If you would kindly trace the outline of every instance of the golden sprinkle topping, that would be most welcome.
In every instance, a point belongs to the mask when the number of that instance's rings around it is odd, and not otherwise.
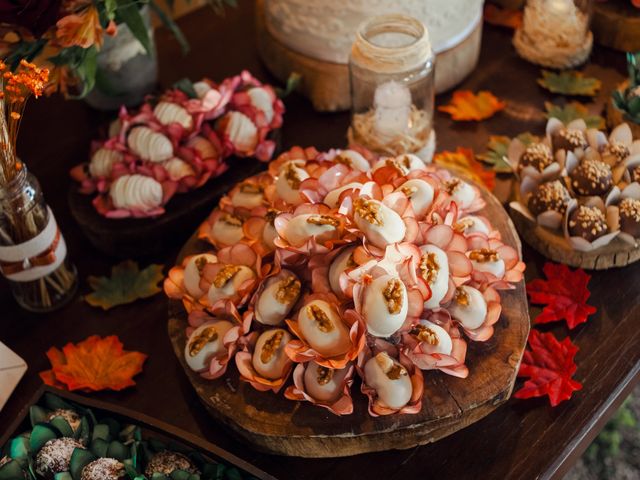
[[[189,355],[192,357],[196,356],[206,345],[206,344],[211,343],[217,340],[218,334],[214,326],[210,326],[203,329],[192,341],[189,345]]]
[[[309,217],[306,221],[307,223],[320,226],[327,225],[337,228],[340,222],[336,219],[332,217],[325,215],[314,215]]]
[[[279,303],[287,305],[291,303],[297,299],[300,293],[301,289],[301,283],[296,277],[290,276],[279,282],[277,290],[275,296],[275,298]]]
[[[423,255],[420,260],[419,266],[420,273],[423,279],[430,285],[435,281],[438,273],[440,269],[440,266],[437,260],[436,254],[432,252]]]
[[[470,299],[466,291],[461,287],[457,287],[455,291],[454,298],[455,301],[460,305],[464,306],[468,306],[470,302]]]
[[[298,190],[302,181],[296,168],[293,163],[289,163],[285,168],[283,173],[287,182],[292,189]]]
[[[383,226],[384,223],[381,211],[380,204],[372,200],[368,200],[363,198],[358,198],[355,203],[354,207],[357,214],[363,219],[372,225]]]
[[[417,192],[418,188],[415,186],[408,186],[404,185],[399,189],[404,193],[406,197],[410,199]]]
[[[281,345],[284,334],[284,331],[278,329],[264,344],[262,350],[260,354],[260,359],[263,364],[265,364],[269,362],[275,354]]]
[[[606,155],[610,155],[616,158],[618,162],[622,161],[630,155],[629,148],[623,144],[619,142],[613,141],[612,143],[608,144],[604,147],[603,152]]]
[[[331,332],[335,328],[332,322],[324,311],[317,304],[311,304],[306,307],[306,312],[308,317],[316,322],[318,329],[324,333]]]
[[[400,280],[395,278],[389,280],[386,285],[383,291],[383,295],[387,309],[390,314],[396,314],[400,312],[402,308],[404,300],[403,297],[403,291],[402,284]]]
[[[640,222],[640,200],[635,199],[631,198],[625,198],[619,203],[619,208],[621,216],[631,219],[633,219],[637,222]]]
[[[220,221],[234,227],[242,227],[243,223],[242,219],[234,214],[226,213],[221,216]]]
[[[216,288],[223,288],[227,283],[230,280],[241,270],[240,266],[234,265],[226,265],[219,270],[214,279],[213,283]]]
[[[495,262],[499,260],[499,255],[497,251],[491,249],[485,248],[473,250],[469,253],[469,259],[480,263]]]
[[[538,171],[542,171],[553,162],[553,156],[551,150],[546,144],[540,143],[531,143],[525,150],[520,160],[520,167],[531,166],[535,167]]]
[[[264,190],[261,186],[253,183],[247,182],[241,184],[240,189],[241,193],[254,194],[262,194]]]
[[[332,379],[334,374],[334,370],[323,366],[318,366],[317,371],[317,383],[322,386],[328,384]]]
[[[587,141],[584,132],[580,130],[568,129],[563,129],[558,132],[558,136],[564,139],[570,146],[574,148],[583,147],[587,145]]]
[[[410,329],[410,334],[415,337],[420,341],[434,346],[438,345],[439,341],[437,334],[430,328],[421,324],[417,324]]]
[[[597,207],[592,207],[585,205],[580,205],[576,211],[572,212],[569,223],[569,227],[575,227],[579,225],[584,229],[591,229],[593,234],[599,233],[604,231],[608,228],[606,222],[606,218],[604,212]]]

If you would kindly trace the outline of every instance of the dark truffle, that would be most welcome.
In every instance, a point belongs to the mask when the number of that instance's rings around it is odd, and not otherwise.
[[[619,214],[620,230],[636,238],[640,237],[640,200],[629,198],[624,198],[619,204]]]
[[[525,166],[533,166],[537,171],[541,172],[553,162],[553,156],[551,150],[546,144],[540,143],[533,143],[528,145],[520,158],[518,166],[520,172]]]
[[[76,412],[72,410],[68,409],[57,409],[47,414],[47,421],[51,421],[54,417],[62,417],[70,426],[75,433],[80,426],[81,420],[80,415]]]
[[[112,458],[100,458],[85,466],[82,470],[81,476],[81,480],[121,480],[126,478],[126,472],[123,464],[117,460]]]
[[[604,146],[601,151],[602,160],[610,166],[614,166],[618,164],[624,160],[630,155],[630,151],[628,147],[623,144],[619,142],[614,141]]]
[[[40,475],[47,479],[52,479],[55,474],[68,471],[70,462],[71,456],[75,448],[79,448],[84,449],[84,446],[75,439],[68,437],[49,440],[40,450],[37,454],[36,459],[36,472]]]
[[[162,451],[152,456],[145,469],[145,474],[148,478],[152,477],[154,473],[160,473],[168,476],[173,472],[177,470],[182,470],[194,474],[198,474],[200,473],[198,469],[190,459],[184,455],[176,452],[166,451]]]
[[[566,207],[571,198],[569,192],[560,181],[556,180],[550,182],[539,184],[528,201],[528,207],[532,214],[535,216],[547,211],[555,211],[563,215],[566,210]]]
[[[610,167],[606,163],[596,160],[584,161],[574,168],[570,174],[571,182],[571,186],[578,195],[589,196],[598,196],[606,194],[610,190],[613,185],[612,172]]]
[[[580,205],[569,215],[569,234],[572,236],[581,237],[590,242],[608,233],[608,227],[604,212],[597,207],[593,206]]]
[[[580,130],[570,129],[563,128],[552,135],[552,143],[554,151],[557,151],[563,149],[567,151],[572,151],[581,148],[583,149],[589,146],[584,132]]]

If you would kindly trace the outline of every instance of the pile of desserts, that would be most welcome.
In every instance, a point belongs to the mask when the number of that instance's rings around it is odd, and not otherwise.
[[[229,167],[225,160],[231,156],[244,157],[254,156],[263,162],[271,159],[276,145],[269,134],[282,126],[283,104],[271,86],[262,84],[245,71],[218,84],[206,79],[193,84],[183,81],[178,88],[170,89],[157,98],[150,98],[138,111],[130,113],[123,107],[118,118],[110,127],[108,140],[94,143],[89,162],[76,166],[70,174],[80,183],[80,192],[95,195],[93,203],[99,213],[110,218],[158,216],[164,213],[164,206],[175,193],[183,193],[201,186],[211,178],[217,177]]]
[[[176,445],[168,447],[157,438],[147,437],[137,425],[122,425],[114,419],[97,417],[93,411],[66,401],[52,394],[45,394],[43,405],[33,405],[30,410],[31,429],[10,440],[0,454],[0,478],[11,480],[31,479],[60,480],[167,480],[171,479],[194,480],[238,480],[254,478],[232,466],[205,459],[199,452],[187,450]]]
[[[284,394],[288,399],[310,402],[340,415],[353,413],[351,390],[357,374],[361,379],[361,391],[368,396],[371,416],[420,412],[423,393],[423,370],[435,370],[464,378],[470,373],[465,363],[467,343],[488,341],[501,312],[500,290],[510,289],[523,278],[524,265],[513,247],[505,244],[488,219],[478,214],[486,205],[478,188],[409,154],[391,158],[377,159],[354,150],[320,152],[296,147],[271,162],[267,172],[251,177],[233,187],[199,229],[199,237],[211,245],[210,250],[190,256],[171,270],[163,288],[169,297],[180,300],[188,313],[187,339],[184,349],[185,364],[208,380],[221,377],[234,359],[241,378],[259,391],[279,392],[293,377]]]
[[[545,139],[526,145],[516,138],[509,146],[508,157],[519,178],[519,200],[511,203],[511,207],[536,224],[556,232],[565,238],[571,248],[578,251],[588,252],[608,245],[616,238],[635,246],[640,235],[640,140],[633,140],[631,130],[627,124],[618,125],[608,137],[602,132],[595,129],[588,129],[583,120],[576,120],[565,126],[559,120],[552,118],[547,125]]]

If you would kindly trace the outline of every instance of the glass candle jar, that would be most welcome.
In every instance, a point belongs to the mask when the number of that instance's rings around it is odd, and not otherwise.
[[[65,241],[59,230],[52,212],[45,202],[38,182],[23,164],[19,164],[14,177],[0,186],[0,272],[9,282],[16,301],[25,309],[37,312],[47,312],[62,306],[73,297],[77,286],[77,276],[75,267],[69,262]]]
[[[352,120],[348,135],[351,146],[361,146],[381,155],[395,156],[407,153],[417,154],[425,161],[431,161],[435,145],[435,135],[433,127],[434,93],[434,69],[435,59],[425,25],[415,18],[398,14],[391,14],[371,18],[360,27],[353,45],[349,62],[352,105]]]
[[[522,26],[516,31],[514,38],[514,45],[519,54],[524,58],[534,63],[551,68],[572,68],[585,62],[591,51],[594,37],[589,29],[592,5],[591,0],[528,0],[524,10]]]

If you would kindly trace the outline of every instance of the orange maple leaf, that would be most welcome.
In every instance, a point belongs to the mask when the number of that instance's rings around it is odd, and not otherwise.
[[[495,186],[495,172],[484,168],[480,162],[476,160],[474,152],[470,148],[458,147],[455,152],[450,151],[446,151],[438,153],[434,156],[433,163],[446,168],[456,174],[470,179],[479,184],[484,184],[489,190],[493,190]]]
[[[522,25],[523,15],[523,11],[506,8],[501,8],[492,4],[486,4],[484,10],[484,21],[492,25],[516,29]]]
[[[131,378],[142,371],[142,365],[148,356],[139,352],[129,352],[123,350],[123,345],[115,334],[104,338],[94,335],[77,344],[69,343],[63,347],[62,351],[53,346],[46,352],[53,369],[40,372],[40,377],[46,384],[71,390],[81,390],[96,391],[108,389],[117,391],[136,384]]]
[[[454,121],[480,121],[489,118],[506,107],[506,103],[501,101],[488,91],[481,91],[477,94],[467,90],[462,91],[455,91],[450,104],[438,107],[439,110],[450,114]]]

